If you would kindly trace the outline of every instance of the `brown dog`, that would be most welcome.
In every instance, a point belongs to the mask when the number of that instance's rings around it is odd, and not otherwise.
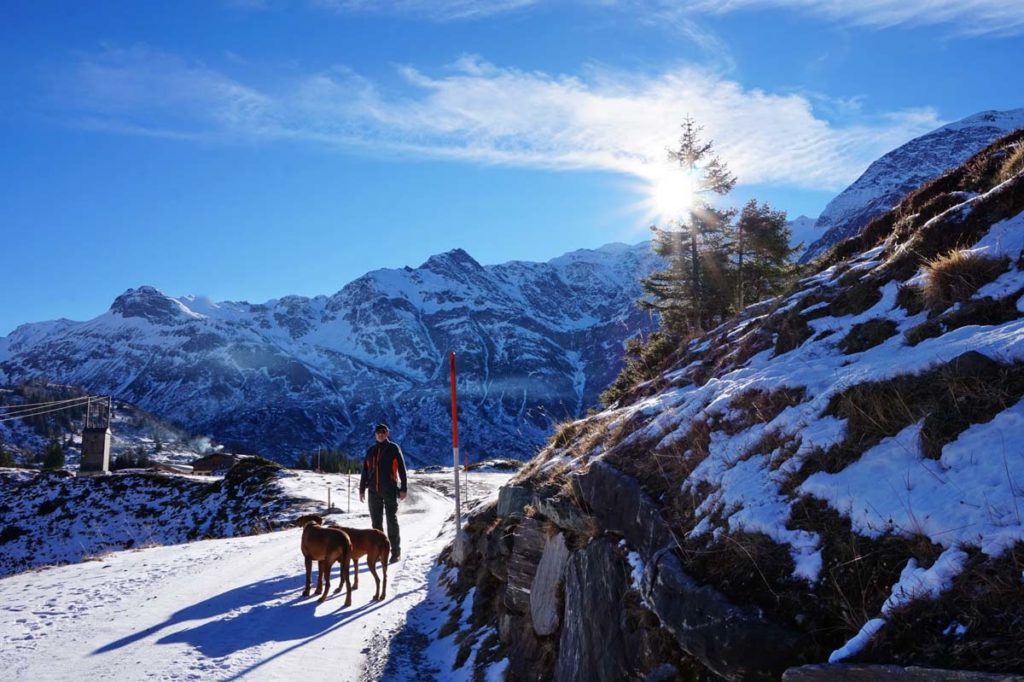
[[[351,596],[352,588],[349,578],[348,564],[352,554],[353,545],[348,535],[340,529],[322,527],[317,519],[310,519],[304,523],[301,544],[301,551],[305,560],[306,580],[303,596],[310,596],[312,563],[315,559],[318,563],[318,579],[315,594],[321,594],[320,604],[326,599],[330,589],[330,570],[334,562],[340,562],[342,566],[339,585],[335,592],[340,592],[343,583],[347,588],[346,607],[351,605]],[[321,583],[325,584],[321,591]]]
[[[375,579],[376,587],[373,601],[384,600],[386,596],[388,559],[390,554],[390,542],[385,533],[379,530],[370,529],[341,528],[351,538],[352,548],[351,557],[354,573],[354,584],[352,589],[358,589],[358,562],[360,557],[365,556],[371,573]],[[376,565],[379,560],[382,567],[383,577],[383,584],[376,571]]]

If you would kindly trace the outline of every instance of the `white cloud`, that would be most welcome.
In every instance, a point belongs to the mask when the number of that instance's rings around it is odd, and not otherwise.
[[[406,66],[399,70],[406,86],[399,92],[386,92],[372,81],[344,67],[296,78],[274,88],[247,84],[207,67],[143,49],[110,52],[82,62],[67,81],[79,122],[116,132],[226,141],[296,140],[347,148],[356,147],[386,156],[398,152],[484,164],[505,164],[531,168],[606,170],[649,179],[663,172],[666,147],[674,145],[682,118],[688,113],[704,125],[706,134],[743,183],[765,183],[823,190],[840,190],[882,153],[941,124],[932,109],[895,111],[879,117],[847,116],[840,126],[819,115],[809,95],[752,90],[707,69],[683,66],[652,75],[590,67],[582,75],[559,75],[499,67],[475,57],[465,57],[436,75]]]

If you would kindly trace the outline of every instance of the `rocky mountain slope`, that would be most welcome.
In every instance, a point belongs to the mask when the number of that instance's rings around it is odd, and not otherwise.
[[[510,679],[729,679],[833,679],[834,669],[798,666],[841,661],[1024,673],[1020,603],[1024,598],[1024,349],[1024,132],[1019,130],[912,194],[831,253],[831,259],[784,297],[758,304],[722,326],[673,350],[651,376],[608,409],[565,426],[493,502],[473,512],[448,561],[458,569],[451,590],[469,608],[452,627],[464,633],[463,646],[491,660],[508,656]],[[858,672],[845,679],[996,679],[986,677],[904,672],[892,667]],[[492,642],[473,634],[496,632]]]
[[[0,342],[0,381],[15,383],[41,376],[127,401],[191,431],[210,435],[230,447],[289,461],[297,452],[339,445],[358,452],[367,445],[373,423],[387,421],[413,464],[445,461],[449,457],[448,352],[457,352],[463,449],[470,457],[533,455],[557,422],[581,416],[618,371],[625,338],[652,329],[653,321],[635,308],[640,278],[660,266],[648,245],[618,245],[573,252],[546,263],[513,262],[483,267],[461,249],[435,256],[419,267],[369,272],[331,296],[287,297],[262,304],[222,302],[191,296],[174,299],[150,287],[133,288],[117,298],[107,313],[87,322],[58,321],[24,325]]]
[[[1024,108],[1005,111],[989,111],[978,113],[914,139],[879,158],[851,185],[831,201],[818,218],[815,227],[816,237],[801,257],[801,262],[809,262],[826,252],[832,246],[856,234],[874,218],[894,207],[906,194],[961,163],[998,138],[1016,129],[1024,127]]]

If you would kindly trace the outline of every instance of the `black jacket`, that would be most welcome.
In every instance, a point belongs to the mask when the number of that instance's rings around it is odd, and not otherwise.
[[[368,488],[378,494],[403,492],[407,491],[407,473],[403,455],[399,445],[389,440],[379,443],[375,443],[368,448],[364,460],[360,480],[360,494],[362,495]]]

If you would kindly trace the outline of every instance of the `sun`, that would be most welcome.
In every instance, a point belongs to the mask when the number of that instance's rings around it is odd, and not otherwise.
[[[687,173],[677,171],[667,172],[654,177],[649,182],[647,203],[650,211],[656,218],[667,221],[684,218],[693,206],[694,195],[693,186]]]

